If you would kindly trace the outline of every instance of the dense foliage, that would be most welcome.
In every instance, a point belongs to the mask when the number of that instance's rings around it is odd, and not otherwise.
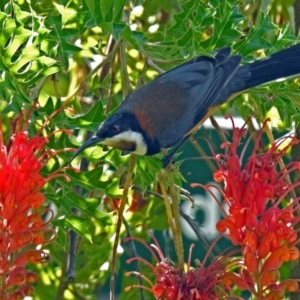
[[[4,144],[9,148],[11,135],[20,131],[31,138],[42,135],[46,138],[43,145],[46,154],[36,159],[43,164],[38,169],[43,178],[54,178],[43,182],[44,209],[55,212],[50,226],[44,218],[45,223],[56,230],[56,241],[49,244],[43,240],[40,244],[51,254],[52,260],[46,264],[29,264],[30,269],[41,277],[34,285],[33,299],[104,299],[109,291],[110,265],[116,229],[117,208],[122,197],[130,156],[117,150],[100,147],[87,149],[83,155],[85,159],[78,158],[69,166],[72,153],[99,125],[118,105],[133,90],[155,78],[158,74],[170,69],[198,55],[209,55],[215,49],[226,46],[232,47],[232,52],[242,54],[244,63],[261,58],[298,42],[293,25],[292,1],[280,0],[275,1],[191,0],[62,0],[54,1],[42,0],[0,1],[0,95],[1,125]],[[125,208],[126,227],[121,229],[121,239],[130,234],[147,242],[151,239],[146,228],[160,233],[169,229],[157,175],[161,169],[161,154],[154,157],[137,157],[128,204]],[[299,119],[299,80],[289,80],[254,88],[221,107],[216,114],[242,116],[245,120],[251,114],[261,124],[267,117],[272,117],[271,127],[282,132],[289,131]],[[124,276],[124,268],[131,271],[134,267],[125,265],[124,258],[135,256],[129,242],[118,247],[116,290],[121,299],[141,299],[139,288],[124,292],[124,288],[133,284],[137,279]],[[180,172],[180,155],[175,164],[172,179],[180,188],[186,179]],[[289,276],[289,267],[280,269],[285,277]],[[272,132],[268,131],[269,143],[273,142]],[[180,198],[189,196],[180,190]],[[141,266],[138,272],[143,272],[145,266]],[[233,292],[240,295],[239,288]],[[172,240],[168,243],[173,247]]]

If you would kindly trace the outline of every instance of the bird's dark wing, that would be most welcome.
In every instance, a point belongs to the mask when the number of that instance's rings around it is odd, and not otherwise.
[[[142,128],[146,131],[149,136],[157,139],[162,148],[168,148],[173,146],[181,140],[207,113],[210,107],[215,106],[214,101],[235,73],[240,63],[241,57],[236,55],[230,56],[230,48],[224,48],[219,50],[214,58],[201,56],[162,75],[150,83],[140,88],[127,98],[125,100],[120,107],[120,111],[125,110],[130,110],[134,112],[137,117]]]

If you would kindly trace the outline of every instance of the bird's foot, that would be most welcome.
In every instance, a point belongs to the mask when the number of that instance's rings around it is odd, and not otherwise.
[[[163,166],[163,168],[167,168],[170,164],[174,164],[175,161],[174,158],[173,154],[167,154],[169,155],[165,155],[162,160]]]

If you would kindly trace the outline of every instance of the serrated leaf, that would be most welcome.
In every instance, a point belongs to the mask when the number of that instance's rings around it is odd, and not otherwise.
[[[202,46],[213,49],[223,47],[231,44],[235,40],[239,38],[244,34],[238,29],[238,25],[244,18],[237,7],[232,7],[228,1],[224,1],[223,5],[218,5],[215,10],[215,13],[212,20],[211,15],[212,14],[208,14],[208,19],[214,22],[214,33],[211,38],[206,41]]]
[[[86,25],[87,27],[91,27],[97,25],[99,25],[105,21],[103,17],[101,12],[100,5],[99,1],[91,0],[85,0],[86,3],[89,9],[89,11],[92,17],[91,19],[87,21]],[[103,1],[101,0],[100,0],[101,2]],[[111,0],[107,0],[109,1]]]
[[[260,15],[258,24],[254,27],[253,26],[247,36],[247,38],[235,44],[234,48],[236,49],[237,53],[243,53],[243,55],[247,55],[252,52],[258,50],[263,49],[267,49],[271,47],[271,44],[265,38],[264,40],[264,36],[268,31],[276,29],[277,27],[276,25],[270,22],[268,17],[261,13]]]
[[[131,34],[132,38],[136,40],[138,44],[142,44],[148,41],[148,39],[145,35],[144,33],[136,31],[131,31]]]
[[[89,229],[89,227],[91,224],[91,220],[78,216],[73,215],[65,219],[66,225],[70,228],[72,229],[79,235],[86,238],[86,239],[92,243],[92,234]]]
[[[77,11],[73,9],[66,7],[57,3],[53,2],[57,10],[61,15],[62,24],[63,26],[67,25],[69,21],[73,21],[75,19],[77,15]]]
[[[122,38],[126,39],[126,40],[130,39],[131,35],[131,32],[127,25],[125,23],[119,22],[121,23],[114,23],[112,24],[113,28],[113,33],[114,37],[116,40],[120,39],[121,34],[122,34]]]
[[[95,1],[93,0],[85,0],[84,2],[86,3],[90,11],[90,12],[94,12],[95,10]]]
[[[148,169],[149,170],[151,174],[157,174],[162,168],[162,159],[161,155],[157,156],[144,156],[140,158],[145,161],[146,169]]]
[[[64,200],[62,204],[67,210],[71,211],[71,209],[75,207],[79,209],[83,214],[85,217],[89,216],[95,218],[100,221],[103,226],[110,225],[111,223],[111,218],[110,214],[106,213],[102,213],[98,210],[101,200],[102,199],[90,198],[83,198],[71,191],[68,191],[64,196]]]
[[[1,112],[3,114],[7,114],[11,112],[17,113],[16,114],[21,112],[22,108],[20,105],[21,102],[17,100],[19,100],[19,99],[15,97],[11,97],[11,99],[4,99],[9,102],[4,108]]]
[[[112,15],[111,11],[112,13],[113,2],[115,1],[111,0],[100,0],[100,9],[103,19],[109,22],[112,21],[113,21],[111,17]],[[109,15],[111,16],[108,16]]]
[[[113,20],[115,21],[119,21],[121,18],[123,12],[123,8],[126,2],[126,0],[113,0]]]
[[[67,173],[71,180],[72,184],[76,184],[81,186],[85,188],[88,191],[92,191],[95,189],[99,189],[103,191],[106,191],[111,182],[112,181],[106,182],[104,182],[100,180],[100,179],[103,172],[101,166],[90,171],[77,173],[71,172],[67,172]]]
[[[71,28],[64,28],[61,21],[60,16],[53,16],[51,15],[47,17],[47,20],[55,30],[53,30],[49,35],[48,33],[47,38],[53,41],[56,41],[57,52],[60,60],[61,67],[68,71],[69,67],[69,56],[73,55],[77,53],[82,50],[80,47],[73,44],[69,42],[72,38],[75,38],[78,34],[78,30]]]
[[[197,2],[195,1],[189,1],[187,2],[183,2],[181,3],[181,7],[182,9],[180,13],[174,15],[174,19],[175,23],[169,30],[170,30],[170,33],[172,33],[176,36],[177,36],[181,33],[179,32],[184,32],[185,34],[186,28],[186,23],[189,19],[190,17],[194,18],[193,13],[194,10],[197,6]]]
[[[187,44],[190,43],[191,40],[193,36],[193,33],[191,28],[189,28],[183,36],[177,40],[177,42],[178,46],[183,47]]]
[[[139,166],[138,168],[137,166],[137,172],[134,178],[133,182],[139,186],[141,186],[144,191],[153,181],[152,174],[151,174],[143,167]]]
[[[95,132],[98,128],[102,121],[106,118],[103,114],[103,107],[101,101],[97,101],[95,104],[86,114],[76,117],[69,118],[70,126],[70,128],[75,128],[80,127],[80,128],[89,130]]]
[[[30,70],[31,66],[29,63],[33,61],[34,59],[39,57],[39,50],[35,47],[32,45],[23,49],[15,63],[11,65],[11,71],[19,75],[23,73],[23,74],[28,72]],[[26,65],[28,65],[28,69],[23,67]]]
[[[58,228],[57,233],[57,237],[55,241],[56,243],[64,249],[66,249],[66,245],[67,241],[65,227],[65,219],[63,218],[59,219],[53,219],[51,223]]]
[[[24,23],[24,27],[9,17],[3,20],[0,38],[0,56],[1,60],[0,67],[4,71],[8,70],[16,80],[27,85],[27,87],[32,87],[41,78],[50,74],[57,72],[60,68],[55,60],[45,55],[41,55],[39,48],[37,46],[39,33],[36,31],[27,29],[28,25],[26,20],[32,24],[29,25],[37,25],[37,29],[40,29],[41,25],[42,19],[32,15],[31,19],[27,18],[28,13],[24,13],[14,4],[14,10],[18,19],[18,17],[22,18],[22,22]],[[41,30],[44,34],[48,30]],[[21,88],[19,89],[20,95],[22,94]]]
[[[111,22],[104,22],[100,24],[101,29],[103,30],[105,34],[108,33],[113,33],[113,23]]]
[[[24,42],[28,40],[28,38],[32,36],[33,34],[31,31],[21,27],[14,28],[13,32],[8,38],[12,39],[11,40],[8,45],[3,45],[3,42],[2,45],[4,49],[3,53],[3,57],[7,65],[11,65],[13,62],[11,61],[13,56],[14,56],[19,48]],[[7,27],[3,30],[6,31]],[[5,44],[7,41],[6,39]]]

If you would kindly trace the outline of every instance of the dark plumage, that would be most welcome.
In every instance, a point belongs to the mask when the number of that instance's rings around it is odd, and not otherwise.
[[[163,74],[151,82],[135,91],[122,102],[116,114],[108,118],[100,127],[92,141],[88,141],[78,149],[73,158],[86,148],[98,142],[102,144],[110,145],[120,149],[132,151],[142,155],[150,155],[158,153],[161,149],[181,145],[188,136],[213,113],[216,107],[227,101],[236,95],[249,88],[282,78],[294,76],[300,74],[300,44],[283,50],[264,59],[240,66],[241,55],[230,55],[231,48],[223,48],[217,51],[214,58],[203,56],[198,57]]]

